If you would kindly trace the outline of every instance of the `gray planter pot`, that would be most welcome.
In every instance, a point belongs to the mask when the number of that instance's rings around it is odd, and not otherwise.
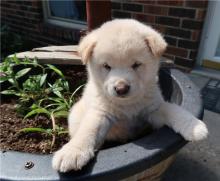
[[[98,152],[96,157],[84,168],[78,172],[71,172],[64,174],[59,173],[52,169],[51,164],[52,155],[40,155],[9,151],[0,153],[1,162],[0,179],[3,180],[40,180],[44,181],[49,180],[87,180],[119,180],[129,178],[129,180],[137,180],[142,179],[155,180],[159,180],[162,174],[171,163],[176,152],[187,143],[181,136],[170,129],[166,127],[160,129],[147,136],[126,144],[102,150]],[[160,73],[160,83],[163,94],[166,99],[176,103],[193,113],[196,117],[201,118],[203,117],[203,106],[201,100],[199,91],[189,79],[184,74],[177,70],[171,69],[172,70],[164,69]],[[34,166],[30,169],[25,169],[25,164],[29,161],[33,162]]]

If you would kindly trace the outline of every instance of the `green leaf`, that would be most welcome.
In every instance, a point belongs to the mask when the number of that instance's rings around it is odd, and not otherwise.
[[[31,68],[26,68],[24,69],[23,69],[17,72],[15,76],[17,78],[22,77],[23,76],[31,70]]]
[[[40,80],[40,86],[41,86],[45,83],[47,75],[48,74],[43,74]]]
[[[63,86],[64,84],[64,89],[67,91],[69,91],[69,85],[68,81],[64,81]]]
[[[59,97],[62,98],[63,97],[60,91],[56,90],[53,90],[53,93]]]
[[[71,99],[74,97],[72,96],[76,96],[75,95],[81,88],[85,86],[85,84],[81,85],[76,89],[75,90],[72,94],[70,98]]]
[[[62,77],[64,77],[63,73],[57,68],[53,65],[49,64],[47,64],[48,67]]]
[[[10,79],[7,80],[12,84],[16,83],[15,82],[11,77]]]
[[[6,95],[15,95],[20,96],[21,94],[20,93],[15,91],[16,90],[3,90],[5,91],[1,91],[0,93]]]
[[[11,78],[7,76],[0,76],[0,83],[2,83],[8,80],[9,79]]]
[[[52,134],[52,130],[51,129],[47,129],[35,127],[32,127],[28,128],[24,128],[18,131],[20,132],[31,133],[35,132],[46,133],[51,135]]]
[[[49,83],[48,84],[50,88],[52,88],[54,87]]]
[[[47,99],[58,103],[63,103],[62,99],[63,100],[64,99],[57,97],[59,98],[54,97],[50,97]]]
[[[18,63],[19,65],[20,61],[17,57],[15,53],[12,59],[17,65]]]
[[[68,131],[60,131],[59,130],[58,135],[63,134],[68,134]]]
[[[67,118],[68,116],[68,111],[59,111],[54,113],[53,112],[54,117],[58,118],[62,117],[63,118]]]
[[[33,103],[30,108],[34,110],[35,109],[39,108],[39,106],[38,105]]]
[[[39,108],[35,109],[26,114],[27,115],[23,118],[25,119],[31,116],[42,113],[43,114],[47,114],[45,115],[50,116],[50,112],[43,108]]]
[[[61,111],[65,110],[63,111],[68,110],[67,105],[64,103],[60,103],[54,110],[53,108],[53,112]]]
[[[50,104],[43,107],[48,108],[52,106],[59,106],[61,104],[57,103],[52,103],[54,104]]]

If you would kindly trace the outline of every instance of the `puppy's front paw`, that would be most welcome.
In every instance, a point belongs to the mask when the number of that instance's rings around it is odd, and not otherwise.
[[[201,121],[196,118],[192,119],[191,121],[184,132],[183,136],[186,140],[191,141],[198,141],[206,138],[208,134],[208,130],[205,124]]]
[[[82,149],[75,147],[70,147],[72,146],[67,144],[60,150],[56,152],[53,158],[52,163],[52,167],[56,170],[60,171],[61,172],[66,172],[72,170],[79,170],[88,163],[88,162],[94,155],[94,151],[93,153],[92,149]]]

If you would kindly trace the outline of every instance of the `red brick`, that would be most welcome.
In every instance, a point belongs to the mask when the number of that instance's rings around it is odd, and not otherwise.
[[[160,4],[170,6],[182,6],[184,4],[184,0],[170,0],[172,1],[164,0],[160,0],[162,1],[158,0],[157,3]]]
[[[174,60],[175,56],[168,54],[165,53],[163,56],[169,59]]]
[[[146,23],[155,23],[155,16],[150,15],[138,14],[134,14],[134,16],[133,17],[138,20]]]
[[[206,8],[208,3],[208,1],[206,0],[192,0],[194,1],[190,0],[187,0],[185,1],[186,7],[203,8]]]
[[[157,2],[154,0],[133,0],[130,2],[136,2],[144,4],[155,4]]]
[[[179,17],[194,18],[195,18],[195,16],[196,10],[194,9],[184,8],[180,7],[182,8],[178,7],[179,8],[175,7],[170,7],[169,10],[169,16]]]
[[[157,16],[156,19],[156,23],[159,24],[170,26],[179,27],[180,23],[180,19],[179,18],[167,17],[161,16]]]
[[[128,3],[124,3],[122,4],[123,10],[125,10],[135,12],[143,12],[143,6],[140,4],[134,4]]]
[[[184,19],[182,22],[182,27],[188,29],[198,30],[202,29],[203,23],[203,21],[198,21],[194,20]]]
[[[177,38],[169,36],[164,36],[164,38],[169,45],[171,45],[176,46],[177,44]]]
[[[189,40],[179,39],[178,42],[178,47],[189,49],[195,49],[193,50],[198,49],[199,43],[198,45],[198,41],[193,41]]]
[[[168,8],[166,7],[157,6],[151,5],[145,5],[144,8],[144,12],[150,14],[163,15],[167,15],[168,13]]]
[[[192,31],[191,37],[192,35],[191,39],[197,41],[195,40],[199,40],[201,35],[201,30],[196,30],[198,31]]]
[[[131,14],[132,13],[128,12],[121,11],[115,10],[112,11],[112,16],[115,18],[131,18]]]
[[[166,32],[166,27],[165,26],[157,25],[152,25],[152,27],[158,31],[163,34]]]
[[[168,46],[167,51],[166,49],[166,53],[177,56],[183,57],[187,57],[188,53],[188,50],[187,49],[179,48],[172,46]]]
[[[192,68],[194,66],[195,62],[195,61],[190,60],[192,59],[187,59],[179,57],[175,57],[175,62],[174,60],[175,64],[180,65],[186,67]]]
[[[196,16],[196,20],[204,20],[206,14],[206,10],[197,9]]]
[[[37,8],[42,7],[42,3],[41,5],[42,2],[38,0],[33,0],[32,3],[32,7],[39,7]]]
[[[186,39],[190,39],[191,37],[191,31],[189,30],[185,30],[181,28],[175,28],[167,27],[166,30],[165,34],[172,36],[178,37]]]
[[[121,3],[117,2],[111,2],[111,9],[121,9]]]

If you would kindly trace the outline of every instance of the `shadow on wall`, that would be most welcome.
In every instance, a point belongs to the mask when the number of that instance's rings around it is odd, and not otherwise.
[[[204,164],[199,163],[198,161],[194,160],[186,155],[179,153],[177,156],[176,160],[173,164],[167,171],[164,176],[164,180],[163,178],[162,181],[169,181],[173,180],[178,181],[216,181],[220,180],[220,176],[215,173],[209,169],[206,165],[206,160],[204,160]]]
[[[1,38],[1,53],[0,62],[4,60],[8,55],[16,53],[23,51],[32,50],[30,49],[35,48],[39,46],[39,44],[28,39],[28,37],[24,37],[16,33],[14,33],[12,29],[8,26],[4,24],[2,25],[1,26],[0,32]]]

